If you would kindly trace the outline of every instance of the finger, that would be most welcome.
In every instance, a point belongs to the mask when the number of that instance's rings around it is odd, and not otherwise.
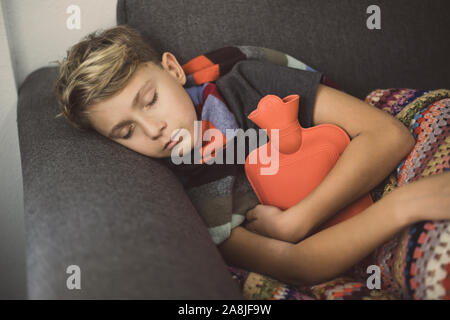
[[[246,216],[247,220],[251,221],[256,219],[255,211],[252,209],[248,211],[247,210]]]

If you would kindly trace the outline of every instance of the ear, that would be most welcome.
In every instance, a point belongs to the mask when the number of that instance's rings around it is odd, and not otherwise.
[[[173,54],[169,52],[164,52],[162,56],[162,59],[161,63],[164,69],[172,76],[183,86],[186,82],[186,77],[185,73],[183,69]]]

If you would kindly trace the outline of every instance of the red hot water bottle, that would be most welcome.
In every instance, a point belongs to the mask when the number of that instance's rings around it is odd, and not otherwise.
[[[275,95],[267,95],[260,100],[256,109],[249,114],[248,118],[266,132],[269,139],[267,143],[252,151],[247,157],[245,163],[245,169],[246,175],[261,204],[275,206],[283,210],[289,208],[302,200],[317,187],[333,167],[344,150],[350,142],[347,133],[338,126],[330,124],[323,124],[308,128],[302,128],[298,120],[299,95],[289,95],[282,99]],[[322,225],[316,232],[320,231],[345,220],[363,211],[373,203],[369,192],[337,213]],[[278,129],[278,138],[276,133],[273,129]]]

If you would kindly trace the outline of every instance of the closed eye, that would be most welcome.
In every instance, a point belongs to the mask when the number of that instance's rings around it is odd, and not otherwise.
[[[155,92],[154,97],[147,105],[147,106],[151,106],[155,104],[158,99],[158,94],[159,93]],[[132,126],[131,124],[130,129],[126,135],[122,137],[121,138],[121,139],[125,139],[125,140],[130,138],[132,136],[133,130],[131,129],[133,125]]]
[[[155,91],[154,97],[150,103],[147,105],[151,105],[150,106],[156,103],[156,102],[158,98],[158,93]]]

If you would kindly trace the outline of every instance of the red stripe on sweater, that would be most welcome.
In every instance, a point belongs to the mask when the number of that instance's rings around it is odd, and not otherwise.
[[[194,58],[182,65],[182,68],[187,75],[197,72],[215,65],[215,63],[210,60],[204,55],[200,55],[200,56]]]
[[[216,64],[209,67],[203,69],[199,71],[193,73],[192,76],[194,80],[197,85],[203,84],[207,82],[210,82],[215,81],[219,78],[220,74],[220,69],[218,64]]]
[[[217,89],[217,88],[216,84],[212,83],[209,83],[203,90],[202,94],[203,102],[204,104],[208,96],[209,95],[211,94],[217,98],[222,102],[225,104],[226,104],[224,100],[221,96]]]

